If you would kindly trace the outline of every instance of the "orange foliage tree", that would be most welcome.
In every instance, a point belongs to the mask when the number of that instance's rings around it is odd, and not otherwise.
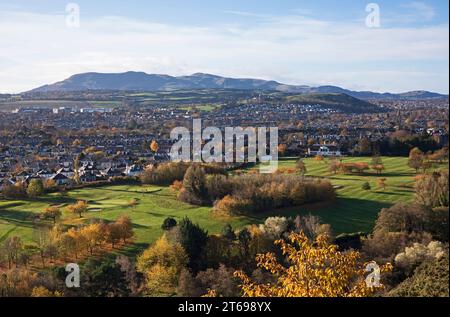
[[[244,297],[366,297],[376,292],[377,288],[368,286],[365,280],[365,266],[360,263],[360,254],[355,251],[339,252],[338,246],[329,244],[327,235],[319,235],[315,241],[311,241],[302,233],[290,233],[288,243],[284,240],[279,240],[274,243],[280,246],[283,254],[290,265],[286,266],[280,264],[274,253],[261,254],[256,257],[258,267],[265,269],[277,278],[275,283],[259,284],[252,282],[244,272],[239,271],[234,274],[244,282],[241,286]],[[381,272],[386,272],[392,269],[392,265],[388,264],[380,268]],[[209,295],[215,294],[212,290]]]

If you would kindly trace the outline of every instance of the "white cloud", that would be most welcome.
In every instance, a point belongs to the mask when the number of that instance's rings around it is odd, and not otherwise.
[[[436,12],[434,8],[433,7],[422,2],[416,1],[414,1],[409,3],[402,5],[402,7],[415,11],[415,14],[423,19],[427,20],[427,21],[431,20],[436,16]]]
[[[448,69],[437,75],[431,71],[423,76],[428,79],[422,83],[403,71],[385,66],[408,61],[412,64],[439,61],[448,64],[448,25],[413,28],[369,29],[363,24],[334,23],[299,16],[267,17],[257,24],[251,26],[231,25],[218,25],[207,27],[179,26],[132,20],[123,17],[81,18],[81,27],[77,29],[66,28],[64,15],[42,15],[19,12],[8,12],[0,15],[0,92],[19,92],[44,84],[61,80],[75,73],[91,71],[106,72],[118,72],[134,70],[175,75],[183,75],[201,71],[239,77],[255,77],[285,81],[297,84],[318,83],[360,87],[366,89],[391,90],[428,89],[446,91],[448,86]],[[375,62],[387,71],[388,81],[382,74],[370,76]],[[342,65],[348,65],[349,69],[342,70]]]

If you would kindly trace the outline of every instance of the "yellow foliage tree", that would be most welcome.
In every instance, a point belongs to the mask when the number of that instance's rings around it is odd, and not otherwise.
[[[156,243],[144,251],[137,259],[136,265],[138,270],[144,274],[146,281],[146,288],[149,295],[169,295],[174,294],[180,272],[188,264],[188,258],[184,249],[179,243],[170,243],[164,234]]]
[[[86,201],[79,200],[81,201],[78,201],[74,204],[67,207],[67,210],[72,213],[78,214],[81,219],[82,217],[82,213],[86,212],[88,208],[88,205]]]
[[[152,140],[152,141],[150,145],[151,152],[152,151],[156,153],[157,151],[158,153],[159,145],[156,140]]]
[[[63,295],[61,292],[57,291],[53,292],[42,286],[38,286],[40,287],[34,287],[31,294],[31,297],[62,297]]]
[[[337,245],[329,245],[327,235],[320,235],[315,241],[311,241],[302,233],[290,233],[288,243],[284,240],[279,240],[274,243],[280,246],[283,254],[289,263],[288,267],[280,264],[274,253],[261,254],[256,257],[258,266],[267,270],[276,277],[277,283],[259,284],[252,282],[248,276],[240,270],[234,274],[243,281],[241,288],[245,297],[362,297],[369,296],[375,292],[377,288],[367,286],[365,279],[365,268],[359,263],[360,255],[355,251],[339,252]],[[391,271],[391,264],[381,267],[381,272]],[[210,291],[209,296],[215,293]]]

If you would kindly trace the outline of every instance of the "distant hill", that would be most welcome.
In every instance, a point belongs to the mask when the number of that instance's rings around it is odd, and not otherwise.
[[[341,93],[312,93],[310,94],[306,94],[294,95],[286,97],[287,102],[302,104],[316,104],[333,109],[348,113],[364,113],[379,112],[384,110],[381,107],[360,99]]]
[[[189,76],[184,76],[176,77],[167,75],[149,74],[142,72],[127,72],[125,73],[86,73],[74,75],[67,79],[56,83],[47,85],[31,90],[30,92],[78,91],[91,90],[111,90],[134,91],[162,91],[200,89],[228,89],[251,90],[266,90],[300,94],[323,93],[344,94],[361,99],[419,99],[442,98],[449,96],[425,91],[418,91],[402,93],[403,94],[379,93],[367,91],[354,91],[335,86],[323,86],[317,87],[288,85],[273,81],[245,78],[240,79],[234,78],[229,78],[213,75],[201,73],[197,73]]]

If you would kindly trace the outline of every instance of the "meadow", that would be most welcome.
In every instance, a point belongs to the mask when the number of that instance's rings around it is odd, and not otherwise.
[[[345,175],[329,173],[327,160],[320,162],[311,158],[305,159],[308,176],[322,177],[330,180],[337,189],[337,199],[331,203],[314,204],[288,209],[271,211],[252,217],[243,217],[219,218],[211,214],[211,208],[194,206],[178,201],[175,192],[168,187],[129,185],[112,186],[74,190],[68,192],[64,195],[56,192],[34,200],[17,200],[0,201],[0,242],[10,235],[20,236],[25,241],[31,244],[36,229],[43,226],[50,227],[53,222],[40,220],[36,216],[49,205],[67,206],[79,199],[88,201],[89,210],[81,219],[76,215],[64,211],[59,223],[68,226],[72,226],[87,223],[93,219],[114,220],[122,214],[128,214],[133,222],[136,236],[133,244],[123,252],[135,254],[157,239],[162,234],[161,225],[166,216],[181,220],[185,215],[212,233],[219,233],[226,223],[230,223],[236,229],[252,223],[261,223],[268,216],[291,216],[312,214],[320,217],[322,222],[331,224],[335,234],[356,232],[360,231],[369,232],[373,229],[374,222],[381,208],[388,207],[397,202],[411,200],[413,196],[413,187],[415,172],[407,166],[407,158],[393,157],[382,157],[386,169],[381,176],[372,171],[362,174]],[[280,160],[280,167],[294,167],[296,161],[292,159]],[[377,189],[376,180],[381,177],[386,178],[387,189]],[[343,162],[370,162],[371,158],[358,158],[345,158]],[[369,182],[372,188],[368,190],[361,189],[364,182]]]

